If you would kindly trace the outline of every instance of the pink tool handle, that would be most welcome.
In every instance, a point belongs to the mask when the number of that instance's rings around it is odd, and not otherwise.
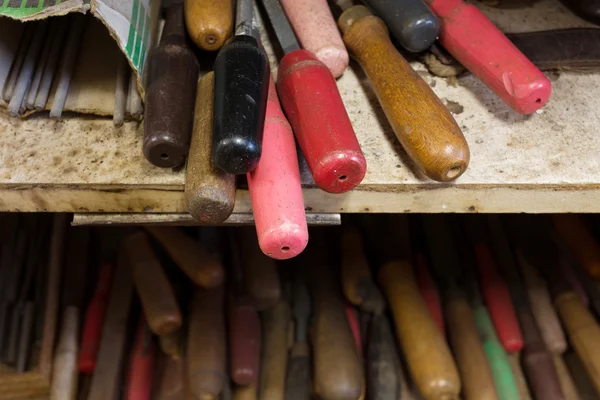
[[[112,281],[113,271],[113,265],[109,263],[105,263],[101,267],[95,292],[86,312],[81,343],[78,363],[80,373],[89,375],[93,374],[95,368],[97,355],[100,343],[102,329],[107,308]]]
[[[257,167],[251,172],[247,174],[248,185],[260,248],[267,256],[277,259],[288,259],[294,257],[303,251],[308,242],[308,232],[295,142],[292,130],[281,109],[272,78],[269,84],[269,90],[263,137],[262,154]]]
[[[551,92],[551,84],[548,78],[524,56],[496,26],[482,13],[475,6],[467,4],[461,0],[429,0],[429,4],[433,12],[440,18],[441,28],[439,40],[443,47],[517,112],[524,114],[531,114],[544,105],[549,99]]]
[[[425,301],[428,309],[430,313],[443,335],[445,336],[445,328],[441,303],[438,290],[431,276],[425,255],[421,253],[417,253],[415,257],[416,267],[416,276],[418,285],[421,295]]]
[[[358,353],[361,359],[363,358],[363,349],[360,329],[360,325],[358,319],[358,314],[356,309],[351,303],[345,303],[345,310],[348,322],[354,338],[357,347]]]
[[[257,383],[259,374],[260,362],[261,334],[260,322],[258,312],[250,302],[243,299],[235,298],[230,308],[229,321],[229,333],[231,378],[236,383],[243,386]]]
[[[508,288],[502,277],[498,273],[494,258],[486,244],[480,243],[475,245],[475,252],[479,274],[479,281],[485,303],[489,311],[500,341],[505,350],[510,353],[520,352],[524,347],[523,338],[510,295]]]
[[[151,398],[153,383],[153,378],[155,367],[155,347],[144,317],[142,313],[137,329],[134,346],[131,354],[129,367],[127,377],[127,383],[125,400],[150,400]]]
[[[281,0],[281,3],[287,16],[291,23],[298,39],[303,48],[315,54],[318,59],[328,67],[334,77],[337,78],[341,76],[347,67],[349,62],[349,56],[342,39],[339,30],[330,10],[327,0]]]
[[[366,162],[333,77],[323,63],[317,60],[313,54],[305,50],[296,50],[285,55],[279,66],[278,73],[277,90],[283,107],[317,185],[326,192],[335,193],[342,193],[350,190],[361,182],[366,172]]]

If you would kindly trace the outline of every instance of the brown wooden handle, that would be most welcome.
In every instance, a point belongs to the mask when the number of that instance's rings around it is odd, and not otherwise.
[[[410,66],[393,45],[384,22],[371,14],[365,6],[355,6],[345,11],[339,19],[338,24],[343,33],[343,39],[350,52],[363,68],[398,139],[410,157],[427,176],[437,181],[452,181],[459,177],[466,169],[469,163],[470,155],[467,143],[460,129],[444,105],[427,84]]]
[[[570,374],[564,361],[562,356],[558,355],[554,355],[553,358],[554,365],[557,371],[560,381],[561,387],[565,400],[579,400],[580,398],[575,385],[573,379]]]
[[[588,309],[584,307],[579,298],[575,292],[566,292],[557,296],[554,303],[558,313],[568,333],[569,338],[577,354],[583,363],[597,391],[600,391],[600,327],[597,322]]]
[[[205,50],[212,51],[218,50],[231,35],[233,26],[233,11],[232,0],[185,0],[184,5],[185,16],[188,33],[196,45]]]
[[[197,220],[203,223],[210,224],[220,223],[227,219],[233,211],[236,191],[235,182],[235,176],[224,172],[212,162],[213,119],[214,101],[213,97],[214,89],[214,72],[209,72],[199,80],[198,85],[193,128],[186,170],[186,179],[184,193],[187,211]],[[186,2],[193,2],[196,0],[186,0]]]
[[[600,278],[600,245],[592,235],[580,216],[571,214],[557,214],[553,216],[554,226],[556,230],[588,273],[595,278]]]
[[[79,328],[78,327],[79,311],[75,306],[70,306],[65,309],[62,320],[62,324],[55,355],[50,395],[50,400],[74,400],[77,398],[78,376],[77,361]]]
[[[264,312],[262,316],[263,330],[263,347],[261,357],[260,380],[260,390],[261,398],[272,400],[285,400],[285,383],[288,355],[288,338],[291,316],[290,306],[283,300],[277,303],[273,308]]]
[[[465,296],[461,293],[455,291],[454,295],[448,296],[444,302],[445,319],[447,324],[450,342],[456,360],[463,386],[463,395],[466,400],[497,400],[498,398],[495,388],[493,376],[483,348],[475,322],[472,310]]]
[[[521,367],[521,363],[520,358],[518,353],[508,353],[507,357],[519,394],[521,400],[532,400],[525,376]],[[558,397],[559,395],[561,399],[563,399],[562,394],[559,387]],[[541,398],[546,398],[544,397],[538,397]]]
[[[181,331],[176,331],[167,335],[163,335],[159,337],[159,341],[161,350],[167,355],[175,359],[179,359],[181,352]]]
[[[239,386],[234,389],[232,399],[235,400],[256,400],[258,399],[256,387],[256,383],[254,383],[244,386]]]
[[[395,322],[397,335],[414,381],[425,400],[450,399],[457,399],[461,390],[460,378],[449,349],[444,339],[429,312],[426,304],[421,296],[413,274],[413,268],[409,262],[402,260],[386,262],[381,268],[378,275],[378,280],[388,301]]]
[[[259,247],[255,227],[245,227],[238,229],[238,241],[242,258],[241,266],[243,271],[245,288],[253,303],[259,311],[265,310],[274,306],[279,300],[281,296],[281,291],[277,267],[275,260],[265,255]]]
[[[194,294],[190,310],[186,355],[187,370],[186,368],[187,385],[194,398],[202,399],[211,396],[217,397],[223,389],[223,385],[229,382],[224,382],[226,371],[226,339],[224,313],[224,291],[223,286],[211,289],[197,288]]]
[[[200,286],[209,288],[221,285],[224,279],[224,270],[222,265],[220,259],[208,251],[202,244],[183,233],[179,228],[162,226],[148,226],[146,228],[161,244],[175,262],[190,279],[195,283]]]
[[[587,371],[581,360],[575,352],[570,351],[564,354],[564,359],[568,369],[577,389],[578,395],[577,399],[594,400],[598,400],[599,397],[593,383],[589,376]]]
[[[364,250],[362,239],[357,228],[351,225],[344,228],[341,240],[341,252],[342,260],[341,269],[342,289],[347,300],[354,305],[360,306],[368,295],[365,292],[365,282],[371,281],[371,274]]]
[[[182,324],[182,316],[171,285],[150,245],[147,235],[143,231],[129,236],[126,240],[126,246],[135,286],[141,302],[150,329],[159,336],[172,333],[180,329]]]
[[[154,395],[153,400],[185,400],[185,391],[183,379],[184,371],[183,359],[177,359],[167,356],[163,356],[160,360],[161,364],[160,373],[158,377],[158,384]]]

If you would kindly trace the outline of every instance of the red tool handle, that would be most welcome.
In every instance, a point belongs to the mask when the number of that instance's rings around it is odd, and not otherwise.
[[[105,263],[101,267],[95,292],[87,309],[85,317],[78,364],[80,373],[89,375],[93,374],[95,368],[97,355],[100,343],[102,329],[108,305],[113,273],[113,265],[109,263]]]
[[[551,92],[551,84],[548,78],[526,57],[509,40],[489,19],[474,6],[466,3],[461,0],[428,0],[431,10],[441,19],[440,43],[462,64],[491,89],[511,107],[516,111],[522,114],[531,114],[544,105],[549,99]]]
[[[417,253],[415,257],[416,273],[416,277],[420,293],[427,305],[428,310],[444,336],[445,336],[445,327],[439,292],[429,270],[429,269],[425,255],[421,253]]]
[[[500,341],[505,350],[510,353],[518,352],[523,349],[523,338],[510,295],[508,288],[502,277],[499,275],[495,261],[487,245],[482,243],[475,244],[475,251],[479,274],[479,280],[484,300],[489,311]]]
[[[280,100],[317,185],[324,191],[332,193],[342,193],[350,190],[361,182],[366,172],[366,162],[338,90],[335,80],[326,66],[307,50],[296,50],[285,55],[279,64],[277,87]]]
[[[257,383],[260,365],[260,355],[261,335],[260,322],[258,313],[254,306],[248,301],[242,299],[236,298],[230,308],[229,322],[230,364],[232,380],[239,385],[248,385]]]
[[[154,369],[155,371],[155,348],[152,336],[147,326],[146,321],[142,313],[138,325],[135,340],[131,354],[127,377],[127,382],[125,400],[150,400],[152,392]]]
[[[303,251],[308,242],[308,232],[295,142],[292,130],[286,118],[281,109],[273,81],[270,79],[269,90],[263,134],[262,155],[256,168],[251,172],[247,174],[248,185],[259,244],[264,254],[276,259],[288,259],[294,257]]]
[[[358,314],[356,309],[351,303],[345,303],[345,310],[348,322],[354,338],[357,347],[358,353],[361,359],[363,358],[363,349],[360,329],[360,325],[358,319]]]

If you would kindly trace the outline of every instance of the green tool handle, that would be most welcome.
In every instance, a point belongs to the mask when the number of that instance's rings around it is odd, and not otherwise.
[[[521,398],[518,389],[507,355],[498,338],[489,314],[487,310],[483,304],[475,304],[473,310],[476,326],[482,341],[483,347],[491,369],[495,384],[499,400],[517,400]]]

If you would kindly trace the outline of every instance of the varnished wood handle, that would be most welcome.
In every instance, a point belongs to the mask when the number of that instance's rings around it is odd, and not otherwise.
[[[597,391],[600,391],[600,327],[597,322],[588,309],[584,307],[579,298],[575,292],[565,292],[556,297],[554,303],[558,313],[568,333],[569,338],[576,352],[583,363]]]
[[[398,139],[410,157],[425,174],[432,179],[440,181],[452,181],[459,177],[466,169],[469,163],[470,155],[467,143],[460,129],[444,105],[427,84],[410,66],[392,44],[386,27],[382,20],[372,15],[365,6],[354,6],[343,13],[338,22],[345,43],[352,55],[362,66]]]
[[[272,400],[285,400],[285,382],[288,357],[288,336],[291,317],[291,313],[288,303],[282,300],[277,303],[273,308],[264,312],[262,320],[263,328],[263,346],[261,358],[260,379],[260,390],[261,398]]]
[[[371,275],[365,254],[361,236],[357,228],[353,226],[347,226],[342,234],[341,243],[342,269],[341,267],[342,288],[345,296],[348,301],[355,305],[360,306],[365,299],[366,293],[364,293],[364,282],[371,280]]]
[[[65,309],[62,320],[62,324],[55,355],[50,396],[50,400],[75,400],[77,396],[78,379],[77,368],[78,337],[79,331],[78,325],[79,311],[75,306],[70,306]]]
[[[208,224],[220,223],[227,219],[233,211],[236,191],[235,182],[235,175],[226,173],[215,165],[212,160],[214,93],[214,72],[211,71],[199,80],[198,85],[193,127],[191,141],[186,170],[186,179],[184,193],[187,211],[198,221]]]
[[[211,51],[218,50],[232,33],[233,23],[233,9],[232,0],[184,0],[184,6],[185,16],[188,33],[196,45],[204,50]]]
[[[183,375],[184,375],[184,363],[182,359],[174,359],[168,356],[163,356],[160,360],[162,364],[159,375],[157,388],[155,391],[153,400],[185,400],[185,392]]]
[[[378,280],[388,301],[395,322],[397,335],[414,381],[425,400],[452,399],[457,399],[461,390],[461,385],[458,371],[448,347],[439,329],[431,316],[424,301],[419,292],[413,273],[412,265],[408,261],[399,260],[386,262],[379,271]]]
[[[192,281],[200,286],[209,288],[218,286],[224,281],[224,272],[223,267],[219,258],[209,252],[202,244],[183,233],[179,228],[163,226],[148,226],[146,228],[162,245],[173,260]]]
[[[450,343],[459,369],[463,387],[463,393],[465,400],[498,400],[494,384],[494,379],[481,342],[474,319],[473,312],[466,298],[462,293],[454,292],[454,295],[448,296],[445,300],[445,318],[448,328]]]
[[[600,278],[600,245],[592,235],[580,216],[569,214],[557,214],[552,217],[555,229],[571,250],[588,273],[593,277]]]
[[[129,236],[126,240],[126,246],[135,286],[139,296],[150,329],[157,335],[165,335],[170,334],[180,329],[182,324],[182,316],[171,285],[150,245],[147,235],[143,231]]]

